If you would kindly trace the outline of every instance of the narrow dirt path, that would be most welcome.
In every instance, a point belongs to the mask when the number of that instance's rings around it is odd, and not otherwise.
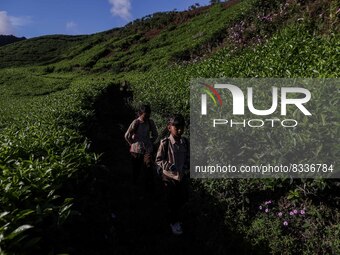
[[[164,198],[161,193],[160,183],[155,184],[157,187],[154,195],[148,195],[144,190],[140,182],[138,186],[132,186],[132,169],[128,147],[124,139],[124,133],[131,121],[135,118],[135,114],[125,102],[124,93],[121,92],[118,87],[111,87],[102,97],[98,99],[96,106],[96,129],[98,130],[93,138],[95,151],[103,152],[102,162],[107,167],[103,167],[103,172],[107,172],[108,176],[100,180],[101,186],[105,190],[100,193],[105,194],[107,201],[106,209],[107,213],[106,217],[111,217],[112,226],[107,235],[108,249],[101,254],[185,254],[191,253],[196,248],[203,252],[205,248],[195,240],[189,230],[181,237],[174,236],[170,233],[170,229],[165,218],[165,207]]]
[[[77,222],[73,222],[69,227],[71,233],[68,244],[70,254],[89,254],[94,255],[119,254],[129,254],[133,255],[144,254],[177,254],[242,254],[238,248],[243,244],[237,243],[235,249],[235,237],[217,236],[221,232],[228,233],[223,224],[223,215],[210,197],[201,198],[211,203],[211,208],[206,202],[201,206],[199,196],[188,205],[184,218],[184,234],[180,236],[172,235],[165,217],[165,206],[164,199],[159,182],[154,195],[147,195],[141,186],[132,186],[132,169],[128,147],[124,139],[124,133],[135,115],[126,103],[124,98],[127,94],[120,91],[119,86],[111,86],[98,99],[95,105],[95,119],[89,124],[87,134],[93,143],[91,149],[97,153],[102,153],[100,164],[93,169],[80,186],[76,200],[76,208],[81,214]],[[215,216],[210,218],[208,213],[214,211]],[[205,243],[205,234],[209,237]],[[217,247],[212,241],[216,241]],[[217,250],[212,251],[212,247]],[[216,229],[216,233],[212,232]]]

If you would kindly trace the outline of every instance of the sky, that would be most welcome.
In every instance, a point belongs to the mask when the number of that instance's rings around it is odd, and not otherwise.
[[[60,34],[76,35],[81,34],[91,34],[122,26],[134,20],[156,12],[165,11],[171,11],[175,9],[179,11],[188,9],[189,5],[190,6],[198,2],[201,6],[209,4],[209,0],[0,0],[0,35],[3,34],[7,35],[11,34],[20,37],[32,38],[43,35]]]

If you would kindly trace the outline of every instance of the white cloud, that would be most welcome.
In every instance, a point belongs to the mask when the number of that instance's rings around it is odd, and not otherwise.
[[[30,24],[32,21],[31,17],[27,16],[17,17],[13,16],[9,16],[6,11],[0,11],[0,34],[4,34],[6,35],[10,34],[14,34],[16,28],[19,27],[25,26]]]
[[[0,34],[8,35],[13,33],[14,29],[9,16],[8,16],[6,11],[0,11]]]
[[[20,27],[28,25],[32,23],[32,18],[30,16],[26,16],[18,17],[10,16],[9,19],[10,17],[11,24],[15,27]]]
[[[66,29],[68,30],[72,30],[77,28],[77,24],[75,22],[71,21],[69,22],[67,22],[66,25]]]
[[[74,34],[78,34],[80,33],[78,28],[78,24],[73,21],[70,21],[66,23],[66,30],[71,33]]]
[[[131,18],[131,14],[130,10],[131,8],[131,4],[130,0],[109,0],[109,2],[112,6],[111,10],[110,10],[113,16],[117,16],[122,18],[126,20],[128,20]]]

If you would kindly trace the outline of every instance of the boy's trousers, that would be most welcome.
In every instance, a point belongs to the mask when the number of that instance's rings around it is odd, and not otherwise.
[[[143,154],[131,153],[132,158],[133,172],[133,184],[137,184],[139,178],[142,172],[143,177],[142,175],[143,182],[145,186],[146,191],[152,191],[153,189],[154,184],[153,179],[153,164],[152,155],[148,153]]]
[[[188,198],[188,179],[184,178],[180,181],[174,180],[163,176],[163,184],[167,205],[168,211],[168,215],[167,216],[171,224],[182,221],[181,218],[182,218],[181,211],[180,211],[184,204],[187,202]]]

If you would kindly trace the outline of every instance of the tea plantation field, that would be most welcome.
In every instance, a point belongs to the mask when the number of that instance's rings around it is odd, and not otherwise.
[[[190,81],[195,78],[332,78],[336,81],[330,85],[311,88],[312,98],[309,108],[313,114],[308,120],[298,113],[293,116],[303,124],[294,130],[278,129],[269,135],[265,130],[234,129],[228,133],[229,157],[236,160],[258,164],[264,161],[275,164],[282,162],[327,162],[333,165],[335,171],[340,171],[340,115],[339,111],[340,91],[340,62],[339,3],[333,0],[308,1],[292,0],[245,0],[222,3],[181,12],[157,13],[135,21],[122,28],[85,36],[62,36],[54,35],[35,38],[0,47],[0,254],[83,254],[91,244],[73,244],[68,241],[77,230],[72,228],[87,220],[83,211],[93,207],[101,224],[112,229],[107,246],[98,247],[98,254],[107,254],[109,246],[126,255],[132,248],[118,230],[124,225],[101,216],[106,198],[102,197],[95,201],[88,201],[97,171],[113,168],[110,163],[127,159],[128,149],[113,139],[113,130],[123,131],[128,128],[120,123],[129,120],[113,107],[121,107],[123,113],[143,102],[150,103],[158,129],[164,129],[168,113],[181,112],[190,123]],[[340,254],[340,179],[282,179],[215,179],[191,180],[191,197],[185,212],[195,230],[194,242],[203,244],[215,254],[227,254],[231,242],[241,242],[238,254]],[[133,94],[131,106],[117,100],[121,98],[119,86],[127,83]],[[105,185],[121,187],[130,181],[114,179]],[[162,242],[170,246],[173,240],[161,234]],[[127,198],[123,195],[112,203],[122,205]],[[118,143],[116,147],[105,145],[105,140]],[[86,234],[91,241],[103,238]],[[120,167],[122,172],[131,170],[127,165]],[[141,210],[147,212],[147,205],[142,205]],[[153,235],[149,229],[144,236]]]

